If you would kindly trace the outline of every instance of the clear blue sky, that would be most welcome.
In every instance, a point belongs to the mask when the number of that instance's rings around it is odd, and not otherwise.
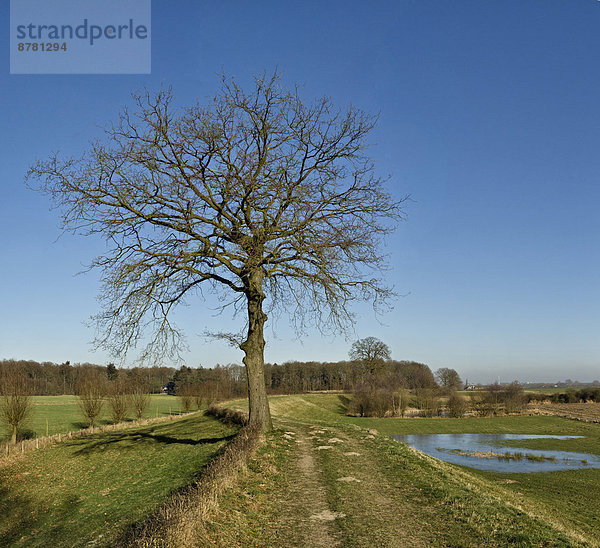
[[[405,221],[388,244],[392,267],[389,280],[403,296],[379,324],[368,306],[357,309],[359,320],[350,338],[321,338],[316,332],[297,342],[284,317],[267,330],[267,361],[345,359],[352,339],[374,335],[389,344],[394,358],[426,362],[431,368],[452,367],[470,381],[600,379],[600,153],[600,2],[593,0],[439,0],[300,2],[271,2],[154,0],[152,14],[152,75],[93,75],[29,76],[9,75],[8,59],[9,2],[0,4],[0,24],[5,30],[0,109],[3,130],[0,134],[2,197],[0,201],[0,358],[106,363],[110,358],[101,352],[91,353],[88,342],[94,335],[83,323],[97,311],[98,274],[74,275],[103,248],[102,242],[68,236],[58,239],[59,213],[49,210],[47,199],[25,188],[22,179],[30,163],[56,150],[75,155],[101,133],[99,126],[115,118],[134,90],[172,84],[180,105],[210,97],[217,89],[221,70],[247,83],[252,74],[279,68],[288,84],[301,83],[306,99],[329,94],[340,106],[351,104],[381,116],[373,137],[372,155],[380,174],[390,176],[395,195],[412,194]],[[218,318],[199,300],[178,314],[178,323],[186,329],[192,352],[185,356],[189,365],[241,362],[241,352],[198,335],[232,322],[230,318]]]

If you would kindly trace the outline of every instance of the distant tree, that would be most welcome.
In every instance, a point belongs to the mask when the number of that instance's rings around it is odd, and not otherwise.
[[[424,415],[427,417],[431,417],[438,416],[441,412],[441,405],[437,389],[425,388],[420,388],[415,391],[415,400],[417,408],[423,411]]]
[[[11,442],[16,444],[18,430],[27,418],[31,410],[32,405],[31,400],[31,383],[22,370],[15,367],[3,371],[3,375],[0,378],[0,416],[11,430]]]
[[[180,402],[184,412],[188,413],[191,409],[193,402],[195,401],[194,386],[191,382],[186,383],[178,385],[177,392]]]
[[[200,382],[195,382],[192,387],[193,393],[194,402],[197,408],[198,409],[202,409],[203,403],[207,398],[205,391],[204,383]]]
[[[194,372],[189,366],[182,365],[175,373],[172,378],[172,382],[174,383],[174,393],[179,395],[183,387],[188,385],[192,383],[194,379]]]
[[[380,340],[374,337],[368,337],[354,342],[349,352],[350,359],[360,363],[363,367],[365,376],[372,379],[378,375],[382,370],[387,360],[391,360],[391,352],[388,346]]]
[[[104,400],[107,390],[106,379],[97,371],[92,370],[83,372],[77,386],[77,392],[79,399],[79,406],[90,427],[93,428],[104,404]]]
[[[361,300],[381,305],[394,296],[381,272],[386,260],[381,248],[383,237],[393,231],[402,217],[401,202],[389,194],[367,154],[368,137],[377,120],[352,107],[340,111],[327,97],[305,104],[296,88],[287,90],[276,75],[258,77],[250,90],[244,90],[236,82],[224,79],[222,88],[209,103],[175,111],[170,90],[136,95],[136,112],[124,111],[116,123],[108,126],[106,140],[94,143],[80,160],[56,155],[31,167],[27,179],[54,198],[63,211],[63,226],[71,231],[104,236],[110,247],[92,264],[103,272],[102,311],[98,316],[99,344],[120,357],[143,339],[146,328],[153,331],[141,359],[176,354],[183,337],[170,320],[175,307],[207,289],[222,298],[224,305],[246,313],[244,333],[218,333],[243,351],[247,374],[250,422],[267,431],[272,428],[264,375],[264,327],[272,307],[287,312],[300,333],[309,321],[320,328],[339,332],[352,324],[351,303]]]
[[[111,414],[111,418],[114,425],[124,421],[130,402],[130,393],[131,387],[122,379],[118,379],[111,382],[108,388],[108,402]]]
[[[398,391],[398,401],[397,410],[401,417],[404,418],[406,413],[406,411],[409,406],[410,394],[408,390],[403,388]]]
[[[457,372],[453,369],[444,367],[439,369],[435,372],[435,376],[438,383],[442,389],[449,393],[454,390],[459,390],[463,388],[463,384],[461,379]]]
[[[142,417],[144,412],[148,406],[150,401],[150,385],[141,375],[137,375],[132,379],[133,383],[131,393],[131,402],[135,415],[139,421]]]
[[[505,409],[507,413],[519,413],[523,411],[527,401],[523,388],[516,380],[504,389],[503,394],[503,401]]]
[[[119,372],[115,365],[113,363],[109,363],[107,366],[106,370],[107,376],[109,381],[114,381],[118,378]]]
[[[404,383],[407,388],[414,390],[425,388],[433,389],[437,387],[433,374],[428,366],[421,363],[409,361],[402,361],[398,362],[392,362],[392,368],[404,379]]]

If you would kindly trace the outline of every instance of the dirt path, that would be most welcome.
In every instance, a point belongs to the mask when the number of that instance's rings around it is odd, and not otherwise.
[[[316,450],[305,432],[297,427],[287,435],[293,438],[297,446],[298,455],[296,459],[295,468],[288,486],[290,496],[282,504],[282,522],[279,526],[287,532],[294,540],[294,546],[329,547],[339,546],[340,542],[335,537],[330,527],[333,521],[345,515],[331,511],[326,499],[326,490],[314,456]]]

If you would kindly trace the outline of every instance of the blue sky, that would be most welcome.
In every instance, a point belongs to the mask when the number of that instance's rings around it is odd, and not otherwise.
[[[600,2],[589,0],[493,0],[366,2],[270,2],[154,0],[152,8],[152,73],[148,75],[9,75],[9,2],[0,5],[4,69],[0,73],[2,131],[0,135],[2,198],[0,205],[0,358],[107,363],[110,357],[89,347],[93,332],[83,323],[97,311],[98,273],[75,276],[104,247],[101,241],[59,235],[59,217],[45,197],[26,189],[22,178],[32,162],[57,150],[75,156],[101,134],[100,126],[114,119],[136,89],[172,85],[179,105],[205,100],[217,91],[221,70],[245,83],[256,73],[278,69],[288,84],[301,84],[304,98],[328,95],[340,106],[351,104],[381,117],[372,137],[371,153],[380,175],[390,175],[390,189],[396,196],[411,195],[406,220],[387,244],[391,259],[390,282],[402,296],[393,310],[377,321],[369,307],[357,307],[358,323],[348,338],[323,338],[315,332],[298,342],[283,317],[267,329],[267,361],[345,359],[351,343],[357,337],[376,336],[390,345],[394,358],[425,362],[433,369],[451,367],[473,382],[578,379],[600,379],[600,214],[600,153]],[[240,362],[242,352],[200,336],[204,331],[232,325],[230,317],[219,317],[199,300],[179,312],[177,321],[186,330],[191,352],[185,355],[188,365]]]

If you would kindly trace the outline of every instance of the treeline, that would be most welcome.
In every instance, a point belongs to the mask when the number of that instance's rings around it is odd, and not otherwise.
[[[308,361],[310,362],[291,361],[280,365],[276,364],[265,364],[265,380],[269,393],[299,393],[311,391],[340,390],[350,391],[366,381],[369,376],[369,372],[360,361],[320,362]],[[387,378],[395,384],[401,385],[409,389],[432,388],[437,386],[433,374],[428,366],[419,362],[389,360],[386,364],[385,370]]]
[[[517,382],[506,385],[492,384],[465,397],[454,389],[447,390],[440,386],[424,388],[420,387],[410,390],[401,384],[380,381],[378,382],[364,383],[357,386],[353,396],[348,402],[348,414],[357,416],[394,417],[404,417],[410,409],[410,416],[421,416],[428,417],[447,416],[459,418],[469,415],[484,417],[521,413],[527,404],[527,398],[521,385]]]
[[[44,362],[25,360],[1,360],[0,365],[0,380],[11,370],[18,369],[28,380],[31,395],[48,395],[77,394],[82,379],[94,372],[112,381],[118,378],[126,383],[143,380],[150,393],[160,393],[165,386],[170,394],[177,395],[193,386],[196,393],[200,390],[214,401],[235,397],[246,397],[247,385],[245,367],[235,364],[205,368],[192,368],[185,366],[178,368],[161,366],[118,369],[112,364],[105,366],[87,363],[80,364]],[[365,381],[369,374],[360,362],[354,361],[326,362],[310,362],[291,361],[283,364],[265,364],[265,380],[268,392],[273,394],[296,393],[311,391],[340,390],[350,391]],[[433,374],[427,365],[410,361],[391,361],[386,364],[386,373],[393,385],[401,385],[409,389],[432,388],[437,386]]]
[[[53,395],[76,394],[78,386],[83,378],[94,372],[111,380],[120,375],[126,380],[143,378],[149,389],[150,393],[160,393],[164,385],[169,382],[177,370],[171,367],[153,367],[124,369],[120,370],[111,364],[104,366],[87,363],[80,363],[72,364],[68,361],[61,364],[50,362],[38,362],[30,360],[0,360],[0,380],[12,370],[18,369],[28,380],[31,393],[35,395]]]

